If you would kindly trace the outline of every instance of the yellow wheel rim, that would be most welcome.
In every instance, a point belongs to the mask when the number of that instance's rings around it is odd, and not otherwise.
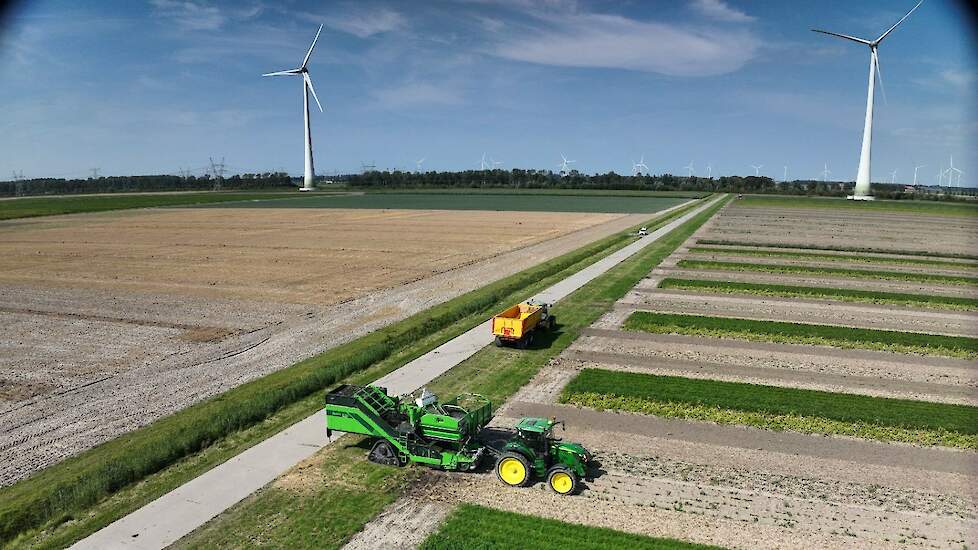
[[[499,474],[503,481],[510,485],[517,485],[523,482],[526,478],[527,473],[524,465],[517,458],[505,458],[500,462],[498,469]]]
[[[564,472],[555,472],[550,479],[550,483],[553,489],[558,493],[565,494],[570,492],[573,486],[573,480],[569,474]]]

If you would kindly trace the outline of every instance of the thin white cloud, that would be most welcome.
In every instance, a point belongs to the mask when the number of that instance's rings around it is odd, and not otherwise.
[[[407,26],[407,19],[398,12],[388,8],[381,8],[372,10],[363,10],[356,12],[349,12],[342,15],[332,15],[319,18],[329,27],[362,38],[367,38],[377,34],[399,30]]]
[[[747,29],[696,28],[662,23],[637,21],[620,16],[589,13],[546,18],[553,27],[528,32],[522,31],[496,47],[492,53],[504,58],[547,65],[577,67],[614,68],[659,73],[674,76],[703,76],[729,73],[740,68],[756,56],[760,41]]]
[[[227,18],[218,7],[187,0],[150,0],[158,15],[172,19],[177,25],[186,30],[216,30],[223,26]]]
[[[940,72],[940,76],[944,82],[956,87],[965,88],[972,86],[978,81],[978,71],[966,70],[947,69]]]
[[[722,0],[693,0],[690,6],[693,10],[704,16],[721,21],[744,23],[753,21],[757,18],[748,15],[744,12],[731,7]]]
[[[459,105],[463,103],[461,95],[455,90],[445,87],[423,82],[410,82],[391,88],[372,91],[373,96],[382,107],[391,108],[438,105],[447,106]]]

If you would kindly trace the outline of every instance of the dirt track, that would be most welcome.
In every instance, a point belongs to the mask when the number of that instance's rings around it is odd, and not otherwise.
[[[5,249],[18,249],[17,262],[0,270],[0,317],[7,338],[0,342],[0,428],[0,485],[6,485],[52,463],[232,387],[271,372],[490,282],[647,220],[655,215],[543,214],[539,227],[505,230],[494,246],[481,245],[487,226],[514,225],[513,213],[482,212],[442,213],[459,228],[455,230],[432,212],[329,211],[328,217],[312,210],[247,210],[237,216],[234,209],[109,213],[0,224]],[[338,246],[357,263],[345,267],[327,259]],[[296,238],[294,216],[306,216],[305,240]],[[37,269],[52,273],[50,284],[38,285],[15,281],[43,279]],[[420,253],[420,234],[433,235],[429,252]],[[87,273],[83,251],[100,258]],[[191,266],[155,277],[171,264]],[[403,266],[427,257],[424,269]],[[136,233],[132,250],[125,245],[127,232]],[[195,284],[195,276],[217,284]],[[125,281],[121,289],[114,284],[116,275]]]

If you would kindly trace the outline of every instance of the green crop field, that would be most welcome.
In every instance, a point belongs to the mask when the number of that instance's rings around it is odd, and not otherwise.
[[[861,252],[894,254],[901,255],[940,258],[954,258],[978,260],[978,255],[974,254],[954,253],[937,253],[926,251],[868,247],[857,247],[826,245],[811,245],[799,243],[760,242],[725,239],[697,239],[697,245],[720,245],[750,247],[779,248],[857,253]]]
[[[291,192],[193,192],[189,193],[158,193],[136,194],[35,197],[0,200],[0,220],[66,214],[155,207],[201,205],[258,200],[270,202],[284,198],[303,200]]]
[[[497,510],[480,506],[464,504],[457,507],[437,531],[420,544],[419,550],[457,550],[468,549],[491,550],[509,550],[519,548],[546,550],[563,550],[571,548],[578,550],[685,550],[718,548],[670,539],[649,537],[603,528],[574,524],[538,517]]]
[[[737,204],[745,207],[796,208],[800,207],[833,210],[843,209],[876,212],[899,212],[949,216],[978,217],[978,204],[973,203],[932,201],[915,201],[911,200],[903,201],[886,200],[868,201],[853,201],[840,198],[823,197],[779,196],[758,196],[754,195],[743,198]]]
[[[601,409],[624,410],[662,416],[752,425],[766,428],[807,432],[843,434],[882,440],[972,448],[978,447],[978,407],[963,405],[878,397],[754,384],[635,373],[585,368],[564,388],[561,401]]]
[[[825,287],[811,287],[769,284],[761,284],[725,281],[672,278],[664,278],[657,288],[666,289],[678,289],[716,293],[805,298],[820,298],[850,302],[901,305],[963,311],[978,311],[978,299],[960,297],[883,292]]]
[[[852,254],[833,254],[813,252],[804,252],[777,250],[767,250],[752,248],[723,248],[703,246],[694,246],[689,248],[691,253],[704,254],[781,258],[816,261],[867,263],[874,264],[916,265],[958,269],[978,269],[978,263],[921,258],[904,258],[858,255]]]
[[[953,275],[891,271],[793,265],[761,264],[757,263],[683,259],[677,262],[676,267],[690,269],[719,270],[732,271],[752,271],[782,274],[802,274],[836,276],[866,279],[897,280],[918,282],[978,286],[978,277],[972,277]]]
[[[226,205],[230,207],[265,208],[319,208],[463,210],[514,211],[629,213],[653,213],[691,200],[687,198],[637,195],[549,194],[529,192],[487,193],[400,192],[389,192],[358,195],[297,197],[289,200],[263,201]]]
[[[637,311],[631,314],[623,325],[624,329],[664,334],[676,334],[732,338],[779,343],[822,345],[851,349],[864,349],[965,358],[978,358],[978,339],[966,337],[824,325],[718,317]]]

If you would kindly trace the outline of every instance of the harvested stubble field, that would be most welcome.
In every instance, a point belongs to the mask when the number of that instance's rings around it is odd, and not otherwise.
[[[75,215],[7,221],[0,224],[0,322],[7,336],[0,344],[0,432],[0,483],[5,485],[72,454],[194,403],[473,289],[649,219],[650,214],[538,213],[490,212],[279,209],[173,209]]]

